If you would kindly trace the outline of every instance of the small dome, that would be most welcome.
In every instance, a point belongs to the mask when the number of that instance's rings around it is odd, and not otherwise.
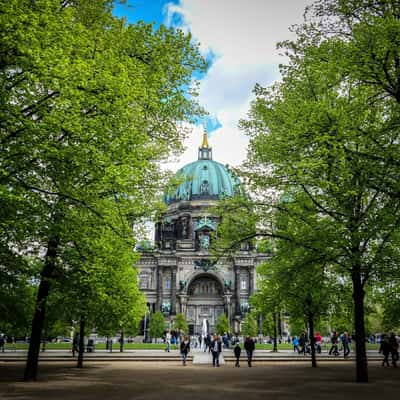
[[[187,201],[199,199],[212,199],[216,200],[225,197],[231,197],[236,193],[241,192],[241,184],[238,178],[234,176],[230,170],[225,166],[219,163],[209,159],[200,159],[185,166],[178,171],[175,177],[180,183],[174,191],[165,195],[165,202],[168,204],[181,201]]]

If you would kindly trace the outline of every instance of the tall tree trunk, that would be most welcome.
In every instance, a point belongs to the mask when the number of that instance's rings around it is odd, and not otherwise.
[[[278,352],[277,343],[277,314],[275,310],[273,313],[273,325],[274,335],[273,348],[273,352]]]
[[[308,315],[309,334],[311,349],[310,348],[311,353],[312,367],[315,368],[317,367],[316,357],[315,348],[314,326],[314,318],[313,313],[309,312]]]
[[[81,315],[80,322],[79,344],[79,348],[77,364],[77,368],[83,368],[83,363],[84,347],[85,327],[85,319],[83,315]]]
[[[50,281],[55,270],[55,266],[57,251],[59,245],[60,239],[56,234],[48,240],[45,262],[41,273],[41,277],[36,302],[35,310],[32,322],[31,334],[30,339],[27,361],[24,373],[24,381],[36,380],[37,374],[39,354],[46,309],[46,303],[50,288]]]
[[[352,275],[353,289],[354,311],[355,327],[356,349],[356,382],[368,383],[368,365],[366,352],[365,337],[364,308],[364,298],[365,294],[360,273],[361,266],[355,266]]]
[[[124,344],[124,333],[123,329],[121,329],[120,336],[120,352],[123,352]]]

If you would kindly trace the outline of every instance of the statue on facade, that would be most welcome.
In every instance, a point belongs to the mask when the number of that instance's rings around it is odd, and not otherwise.
[[[182,280],[180,280],[179,283],[180,290],[183,291],[185,289],[186,285],[186,281]]]
[[[165,314],[169,315],[171,310],[171,304],[169,303],[162,303],[161,310],[162,313]]]

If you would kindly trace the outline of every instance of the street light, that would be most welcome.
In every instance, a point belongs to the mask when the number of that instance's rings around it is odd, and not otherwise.
[[[144,316],[144,337],[143,342],[146,343],[147,343],[147,315],[149,311],[147,309]]]

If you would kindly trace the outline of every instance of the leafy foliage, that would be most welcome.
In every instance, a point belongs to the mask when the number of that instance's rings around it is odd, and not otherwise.
[[[268,88],[257,85],[254,90],[256,98],[252,104],[247,120],[241,121],[241,126],[250,137],[250,152],[241,174],[254,197],[234,203],[235,217],[227,220],[231,224],[243,219],[247,210],[252,210],[251,218],[257,227],[249,237],[247,228],[241,235],[239,223],[228,232],[228,224],[220,229],[222,241],[235,244],[252,236],[269,237],[284,240],[307,256],[311,274],[315,265],[326,265],[345,282],[351,282],[353,299],[357,362],[356,367],[357,381],[368,382],[367,361],[365,351],[365,295],[368,283],[381,280],[390,272],[392,279],[399,276],[397,256],[393,257],[394,248],[398,247],[398,233],[400,220],[399,181],[399,140],[400,102],[399,67],[400,7],[398,1],[338,0],[325,0],[317,2],[307,10],[305,23],[296,29],[297,40],[279,44],[289,58],[289,64],[282,67],[282,81]]]
[[[173,329],[179,332],[186,334],[188,333],[188,326],[185,318],[183,314],[178,313],[175,318],[173,324]]]
[[[15,255],[28,254],[42,265],[25,379],[36,379],[38,351],[49,294],[56,288],[61,291],[71,269],[75,271],[76,287],[83,289],[82,295],[67,300],[70,304],[79,299],[75,309],[96,316],[98,327],[107,325],[95,308],[102,303],[104,314],[110,317],[110,326],[130,324],[137,316],[129,315],[128,307],[140,312],[141,297],[137,293],[135,276],[126,271],[132,259],[127,256],[127,248],[133,249],[138,233],[137,226],[160,209],[159,190],[166,178],[158,163],[179,150],[186,131],[182,122],[192,120],[203,112],[195,100],[197,83],[192,84],[192,72],[205,69],[206,65],[190,35],[161,26],[157,29],[143,22],[131,26],[112,15],[112,2],[103,0],[84,2],[60,2],[56,0],[26,1],[12,0],[1,3],[0,21],[1,25],[0,86],[0,196],[5,205],[3,221],[0,226],[1,247]],[[124,296],[113,272],[107,274],[105,266],[107,252],[124,282],[129,302]],[[111,246],[120,240],[126,241],[120,261]],[[12,271],[18,274],[23,268],[20,262]],[[83,228],[87,223],[97,234]],[[74,289],[65,287],[67,295]],[[135,297],[138,306],[131,305]]]
[[[243,321],[241,325],[241,334],[245,336],[256,337],[258,332],[257,322],[256,321],[253,316],[249,313],[248,313]]]
[[[162,337],[165,329],[165,322],[164,317],[160,310],[152,314],[149,323],[149,332],[150,336],[156,339]]]
[[[230,326],[229,321],[226,314],[221,314],[218,318],[216,322],[216,327],[215,327],[217,335],[222,335],[231,331],[231,327]]]

